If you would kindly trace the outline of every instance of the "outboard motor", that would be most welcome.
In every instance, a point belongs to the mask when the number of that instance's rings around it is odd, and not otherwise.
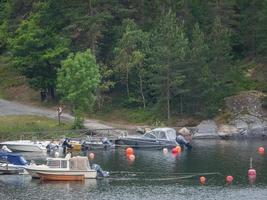
[[[99,166],[101,165],[93,164],[92,165],[92,169],[96,170],[98,175],[101,177],[108,177],[109,176],[109,172],[102,170],[103,169]]]
[[[106,145],[111,145],[112,144],[105,136],[102,140],[102,143]]]
[[[191,150],[192,148],[192,147],[188,141],[181,135],[179,135],[176,137],[176,141],[181,147],[182,148],[187,147],[188,150]]]

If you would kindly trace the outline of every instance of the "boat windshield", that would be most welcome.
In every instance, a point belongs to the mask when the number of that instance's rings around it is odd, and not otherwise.
[[[155,132],[149,132],[145,134],[144,133],[143,137],[146,138],[156,139],[156,137],[153,133]]]
[[[67,160],[54,160],[50,159],[52,160],[47,160],[47,166],[51,168],[67,168]]]
[[[175,130],[167,130],[167,133],[166,131],[168,139],[173,140],[177,139],[176,138],[176,134]]]

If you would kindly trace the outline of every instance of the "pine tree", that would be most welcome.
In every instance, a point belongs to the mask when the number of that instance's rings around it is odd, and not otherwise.
[[[171,103],[172,99],[181,93],[181,86],[184,81],[184,75],[182,72],[185,59],[188,52],[189,44],[184,32],[183,26],[177,24],[175,13],[174,15],[170,10],[162,19],[159,23],[158,27],[153,34],[151,54],[151,65],[153,74],[151,79],[152,85],[152,89],[154,90],[157,97],[157,103],[164,102],[167,114],[167,119],[170,119],[171,115]]]

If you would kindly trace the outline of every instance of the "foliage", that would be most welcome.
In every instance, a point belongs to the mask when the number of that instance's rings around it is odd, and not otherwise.
[[[99,67],[96,61],[94,56],[89,49],[84,52],[79,52],[75,54],[70,54],[67,59],[62,62],[62,68],[58,71],[57,86],[58,92],[62,95],[62,99],[68,102],[70,102],[73,107],[74,112],[75,116],[75,125],[78,129],[83,120],[82,113],[86,111],[91,110],[94,104],[96,98],[95,96],[96,90],[100,83],[100,78]]]
[[[12,61],[14,65],[18,70],[21,74],[25,75],[28,79],[30,86],[34,88],[44,90],[56,87],[55,86],[56,74],[57,69],[60,65],[60,61],[65,57],[68,51],[68,44],[66,40],[56,35],[45,28],[42,27],[40,20],[41,16],[36,14],[37,15],[31,15],[29,19],[22,22],[16,32],[14,38],[10,39],[10,49],[12,53]]]
[[[98,112],[105,108],[104,102],[134,109],[157,109],[167,120],[173,116],[185,114],[212,117],[217,113],[221,106],[225,97],[253,88],[266,91],[266,78],[254,81],[253,72],[247,77],[248,69],[244,69],[241,63],[247,63],[254,62],[258,65],[263,66],[259,73],[266,77],[266,69],[267,37],[266,33],[267,19],[267,0],[242,0],[178,1],[172,0],[164,1],[154,0],[130,1],[78,0],[74,1],[56,0],[6,0],[0,2],[0,53],[11,54],[16,71],[27,77],[31,87],[40,90],[50,91],[52,95],[61,61],[72,51],[73,57],[78,52],[90,48],[100,66],[101,81],[93,93],[97,96]],[[92,104],[95,100],[89,100],[88,104]]]

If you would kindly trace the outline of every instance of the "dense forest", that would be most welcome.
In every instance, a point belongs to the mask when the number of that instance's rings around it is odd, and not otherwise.
[[[77,111],[101,110],[110,105],[141,109],[152,112],[160,118],[169,119],[174,116],[185,115],[208,117],[215,116],[222,106],[224,98],[245,90],[257,90],[265,92],[267,88],[267,0],[74,0],[0,0],[0,53],[11,58],[11,66],[27,78],[29,86],[41,92],[42,97],[70,102],[75,107],[82,105]],[[255,70],[260,72],[260,78],[254,78]]]

